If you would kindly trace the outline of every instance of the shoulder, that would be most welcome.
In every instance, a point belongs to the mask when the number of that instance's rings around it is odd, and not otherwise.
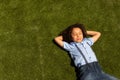
[[[74,49],[75,47],[75,46],[74,42],[69,43],[64,41],[63,42],[63,48],[68,51],[70,51]]]
[[[90,45],[91,47],[94,43],[94,42],[93,38],[89,37],[90,38],[84,38],[83,41],[84,42]]]

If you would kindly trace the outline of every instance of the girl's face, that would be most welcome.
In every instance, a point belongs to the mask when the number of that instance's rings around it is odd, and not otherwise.
[[[83,39],[83,34],[81,29],[79,28],[73,28],[71,35],[73,41],[76,42],[81,42]]]

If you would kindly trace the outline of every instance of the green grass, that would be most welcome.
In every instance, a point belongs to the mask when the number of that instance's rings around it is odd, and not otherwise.
[[[87,30],[94,30],[99,31],[103,34],[102,35],[98,42],[93,46],[94,51],[95,51],[100,63],[103,68],[105,72],[120,78],[120,61],[119,63],[120,57],[120,44],[119,46],[120,40],[120,22],[119,24],[120,18],[120,1],[118,0],[0,0],[0,80],[75,80],[76,76],[74,68],[70,64],[70,59],[66,52],[61,49],[52,42],[53,38],[57,36],[59,33],[61,31],[70,25],[77,22],[85,24]]]

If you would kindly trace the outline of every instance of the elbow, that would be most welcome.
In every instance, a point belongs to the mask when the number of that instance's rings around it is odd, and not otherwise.
[[[97,32],[98,37],[102,36],[101,35],[101,33],[99,32]]]
[[[59,37],[55,37],[54,40],[56,42],[61,41],[61,37],[57,36]]]
[[[101,36],[101,32],[98,32],[99,36]]]
[[[55,43],[57,41],[57,37],[55,37],[54,39]]]

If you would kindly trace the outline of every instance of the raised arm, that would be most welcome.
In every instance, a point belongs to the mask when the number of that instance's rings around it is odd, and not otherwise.
[[[54,38],[55,42],[60,46],[63,47],[63,36],[58,36]]]
[[[98,40],[101,35],[101,33],[96,31],[87,31],[87,34],[91,36],[92,36],[92,38],[94,41],[95,42]]]

